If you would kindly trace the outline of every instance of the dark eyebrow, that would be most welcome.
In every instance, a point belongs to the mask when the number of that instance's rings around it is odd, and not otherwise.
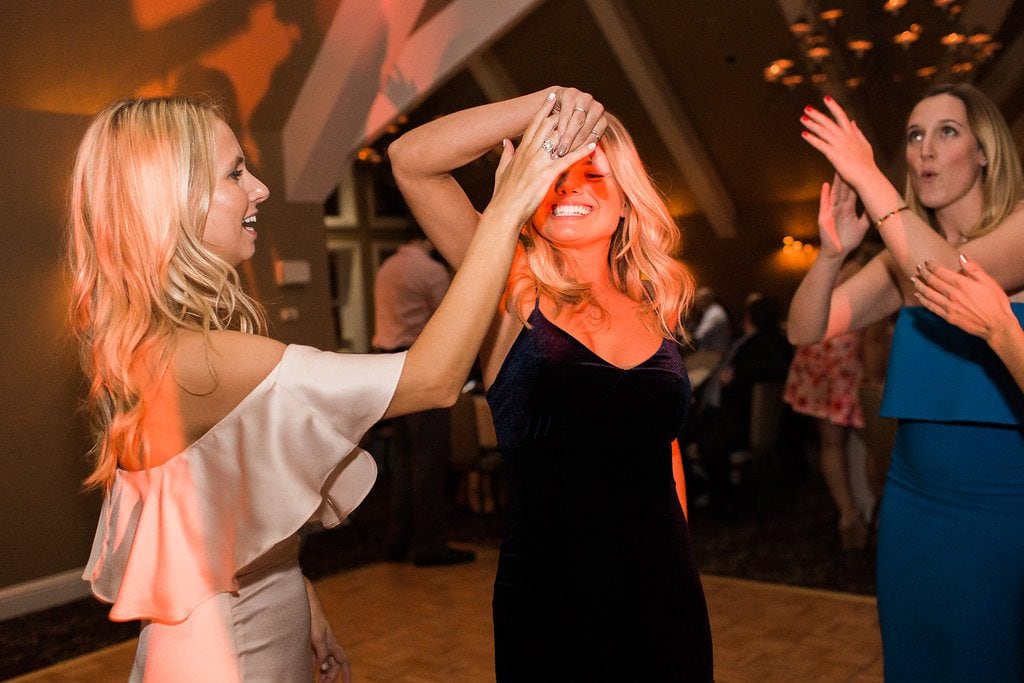
[[[245,160],[244,156],[240,155],[239,155],[235,158],[233,166],[237,166],[240,164],[244,164]]]

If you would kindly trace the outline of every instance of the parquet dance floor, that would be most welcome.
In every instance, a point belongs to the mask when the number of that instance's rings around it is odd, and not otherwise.
[[[491,584],[497,557],[495,550],[479,550],[477,562],[453,567],[423,569],[408,564],[378,563],[323,579],[316,584],[329,619],[352,662],[354,680],[358,683],[471,683],[493,681],[490,611]],[[741,682],[882,681],[881,646],[873,598],[711,576],[703,577],[709,605],[715,649],[716,678],[720,683]],[[21,682],[93,681],[125,681],[136,644],[132,640],[13,680]]]

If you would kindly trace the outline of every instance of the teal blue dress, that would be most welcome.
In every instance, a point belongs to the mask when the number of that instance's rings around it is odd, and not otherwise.
[[[984,341],[955,328],[921,307],[904,307],[897,321],[881,415],[900,419],[881,511],[877,566],[878,604],[883,641],[886,681],[1024,681],[1024,396],[1006,369]],[[1012,306],[1019,321],[1024,317],[1024,304]]]

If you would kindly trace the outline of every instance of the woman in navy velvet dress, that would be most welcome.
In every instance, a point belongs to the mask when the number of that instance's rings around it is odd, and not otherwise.
[[[1021,164],[1007,127],[994,104],[972,86],[962,84],[932,88],[909,115],[906,131],[907,186],[904,199],[876,166],[869,143],[835,101],[825,98],[831,117],[808,106],[803,117],[805,139],[828,158],[838,172],[832,185],[823,185],[819,215],[822,249],[793,299],[788,330],[793,343],[811,343],[873,323],[901,308],[892,346],[882,414],[900,419],[880,515],[877,581],[887,681],[949,680],[1024,681],[1024,401],[1010,374],[985,342],[954,327],[916,303],[913,280],[932,277],[929,268],[958,268],[961,254],[989,270],[998,286],[1018,299],[1024,286],[1024,215]],[[854,276],[833,290],[832,283],[845,255],[858,245],[872,222],[888,248]],[[854,207],[859,196],[867,215],[858,217]]]
[[[554,92],[561,120],[543,147],[555,158],[593,140],[601,142],[593,154],[563,172],[521,233],[520,246],[491,335],[481,354],[485,383],[509,480],[512,500],[507,533],[502,546],[493,600],[498,681],[547,680],[707,681],[712,679],[711,643],[705,601],[672,477],[670,446],[683,421],[690,389],[675,335],[692,298],[692,277],[677,259],[678,230],[649,179],[623,126],[589,95],[570,88],[556,88],[446,116],[407,133],[390,150],[395,177],[420,224],[450,263],[457,267],[480,218],[451,172],[522,132],[531,113],[549,92]]]

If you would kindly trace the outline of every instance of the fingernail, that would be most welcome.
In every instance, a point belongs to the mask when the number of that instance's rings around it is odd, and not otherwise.
[[[503,148],[507,147],[508,142],[509,142],[507,138],[503,138],[501,142],[501,144]]]
[[[833,100],[832,96],[826,95],[825,94],[824,99],[827,102],[832,102]]]
[[[808,116],[804,115],[803,114],[800,118],[801,122],[806,122],[810,120]]]
[[[552,100],[556,97],[556,93],[552,92],[550,92],[547,97],[547,100]]]
[[[565,155],[567,153],[568,149],[567,145],[563,145],[558,148],[557,152],[560,157]]]
[[[809,113],[815,110],[810,106],[805,106],[804,111],[804,112]]]
[[[919,265],[916,265],[916,271],[920,274],[922,273],[923,269],[921,264],[917,264]]]
[[[910,282],[916,285],[918,281],[917,278],[913,277],[910,277]]]
[[[968,263],[968,259],[964,254],[960,253],[959,255],[959,259],[962,265],[966,265]]]
[[[589,149],[593,149],[597,146],[595,142],[592,142],[587,145],[588,150]]]
[[[801,131],[801,136],[803,137],[807,137],[809,136],[809,132],[805,130],[806,131]]]

